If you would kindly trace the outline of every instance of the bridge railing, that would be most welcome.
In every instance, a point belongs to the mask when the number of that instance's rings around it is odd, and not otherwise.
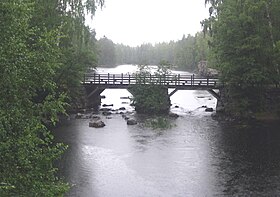
[[[218,79],[214,78],[206,78],[198,77],[194,75],[180,75],[182,74],[174,75],[147,75],[131,74],[133,75],[127,74],[98,74],[94,73],[96,74],[85,74],[83,83],[86,84],[109,85],[116,86],[125,85],[146,84],[150,84],[163,85],[171,87],[186,86],[209,86],[214,87],[218,85]]]

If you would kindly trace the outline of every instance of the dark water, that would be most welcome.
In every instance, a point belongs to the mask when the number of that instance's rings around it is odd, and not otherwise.
[[[205,91],[182,91],[176,93],[172,99],[172,111],[181,115],[178,119],[169,119],[172,125],[170,129],[162,130],[158,129],[154,130],[140,124],[133,126],[128,126],[123,118],[118,114],[111,115],[111,120],[101,116],[106,126],[100,129],[88,128],[88,120],[78,120],[72,119],[67,121],[55,131],[56,140],[70,145],[59,164],[60,172],[73,186],[67,196],[77,196],[86,197],[95,196],[99,197],[146,196],[280,196],[280,128],[279,124],[260,125],[256,124],[246,128],[241,126],[220,123],[211,117],[212,113],[205,112],[201,106],[206,105],[210,107],[215,106],[215,99]],[[115,107],[125,106],[131,111],[127,103],[120,99],[120,96],[128,96],[127,91],[117,90],[105,90],[106,99],[102,102],[108,104],[113,103]],[[137,114],[133,116],[141,123],[149,117],[142,117]],[[179,108],[174,107],[179,104]]]

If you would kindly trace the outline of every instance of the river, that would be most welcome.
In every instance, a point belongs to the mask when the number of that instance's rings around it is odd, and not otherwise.
[[[170,119],[172,127],[167,129],[152,129],[142,124],[128,126],[120,114],[113,114],[109,119],[101,115],[106,127],[98,129],[88,127],[89,120],[72,118],[64,122],[60,127],[55,130],[55,140],[70,145],[58,165],[60,174],[73,186],[66,196],[81,197],[128,197],[179,196],[276,196],[280,196],[280,124],[255,124],[248,127],[244,127],[215,120],[213,113],[205,112],[204,106],[215,108],[216,100],[207,91],[189,91],[183,90],[175,93],[171,98],[171,111],[180,115],[178,119]],[[102,93],[106,98],[102,100],[102,104],[114,104],[113,108],[124,107],[133,113],[133,109],[129,104],[129,100],[119,98],[131,96],[126,90],[106,90]],[[123,65],[116,68],[99,68],[98,72],[122,73],[134,72],[137,67],[129,65]],[[140,123],[149,118],[135,114],[134,116]]]

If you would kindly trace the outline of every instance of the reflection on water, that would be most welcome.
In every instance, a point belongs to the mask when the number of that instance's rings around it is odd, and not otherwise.
[[[280,142],[279,125],[255,125],[250,128],[239,128],[234,125],[221,124],[212,118],[210,113],[205,112],[201,106],[206,105],[214,108],[216,101],[205,91],[180,91],[172,96],[172,110],[181,116],[177,119],[171,119],[175,126],[166,130],[153,130],[140,125],[128,126],[120,114],[113,114],[111,119],[102,118],[107,126],[100,129],[88,128],[88,120],[73,120],[68,121],[55,131],[56,140],[67,143],[69,147],[59,164],[60,172],[73,186],[68,196],[80,196],[84,197],[97,196],[103,197],[108,196],[191,196],[276,196],[280,193]],[[124,90],[106,90],[103,94],[107,97],[102,102],[108,104],[114,104],[113,108],[125,107],[129,110],[133,110],[119,98],[130,95]],[[139,122],[144,121],[145,117],[135,115]]]

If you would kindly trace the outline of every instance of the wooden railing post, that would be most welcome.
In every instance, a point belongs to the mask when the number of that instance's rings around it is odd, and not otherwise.
[[[193,85],[195,85],[195,77],[193,73]]]
[[[129,76],[128,82],[130,85],[130,73]]]
[[[121,84],[123,84],[123,72],[121,75]]]
[[[113,84],[115,84],[115,74],[113,74]]]
[[[109,81],[110,77],[110,74],[108,72],[108,76],[107,83],[110,84],[110,79]]]

